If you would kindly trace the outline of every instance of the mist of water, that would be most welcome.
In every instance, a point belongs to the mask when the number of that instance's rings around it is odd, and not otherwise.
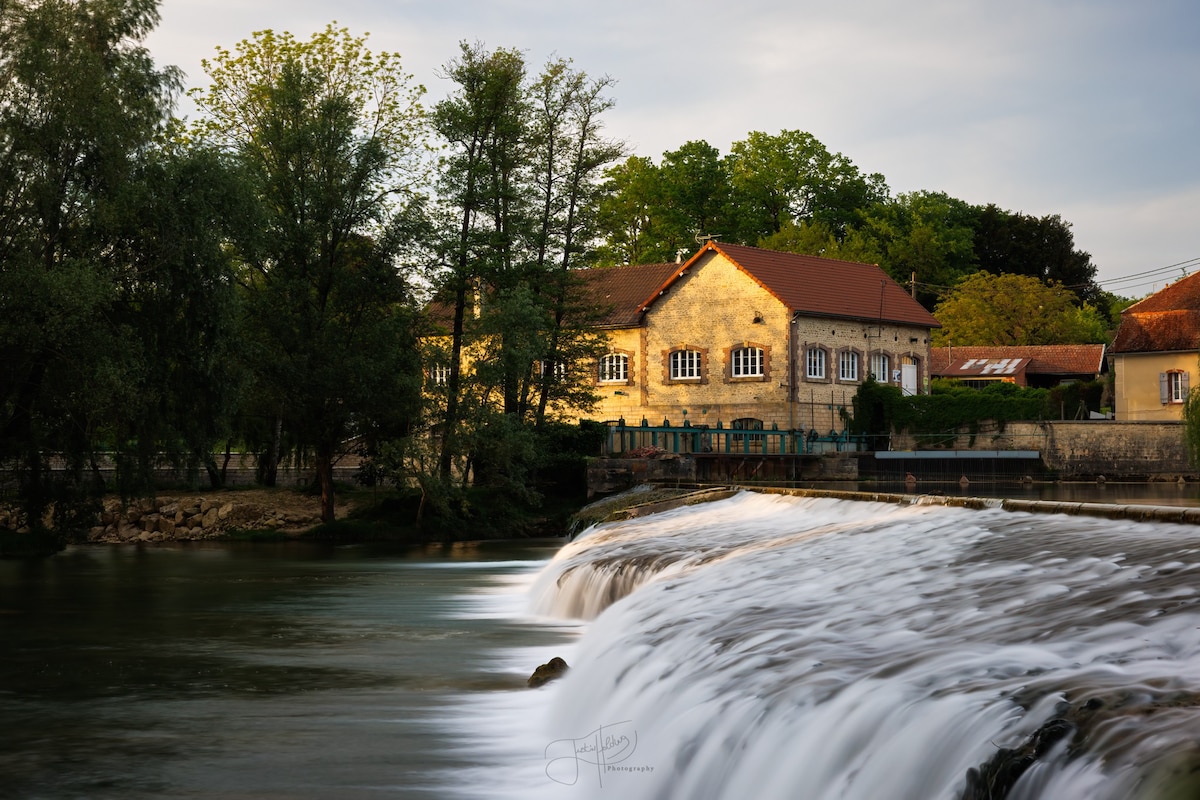
[[[546,617],[590,619],[566,678],[546,689],[544,791],[554,797],[569,784],[571,797],[676,798],[955,798],[967,796],[971,771],[988,781],[987,765],[1000,750],[1042,745],[1004,789],[1011,798],[1196,797],[1193,769],[1200,766],[1200,616],[1196,587],[1200,566],[1200,532],[1192,527],[916,505],[908,506],[742,493],[727,500],[596,527],[563,548],[531,587],[533,609]]]

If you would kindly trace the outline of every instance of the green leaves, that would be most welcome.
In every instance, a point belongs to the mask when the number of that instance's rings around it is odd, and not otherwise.
[[[935,316],[944,327],[934,332],[933,344],[938,345],[1036,345],[1104,342],[1106,333],[1103,317],[1091,305],[1078,306],[1074,293],[1057,284],[1049,285],[1032,276],[979,272],[962,280],[935,309]]]

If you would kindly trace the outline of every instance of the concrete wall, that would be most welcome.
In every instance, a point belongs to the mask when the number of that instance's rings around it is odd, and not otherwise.
[[[949,449],[978,450],[1036,450],[1041,453],[1044,464],[1063,478],[1092,478],[1102,475],[1110,479],[1122,478],[1160,480],[1200,474],[1199,470],[1189,464],[1184,443],[1183,423],[1179,422],[1129,422],[1097,420],[1090,421],[1015,422],[1007,424],[1002,432],[995,424],[983,424],[973,436],[964,430],[951,445]],[[894,436],[892,450],[919,449],[913,436]]]

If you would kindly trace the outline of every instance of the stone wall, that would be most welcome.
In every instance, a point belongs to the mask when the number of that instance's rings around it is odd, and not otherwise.
[[[982,424],[974,434],[963,429],[946,449],[977,450],[1035,450],[1039,452],[1046,467],[1064,478],[1094,478],[1100,476],[1113,479],[1163,480],[1197,476],[1200,472],[1189,464],[1184,442],[1182,422],[1124,422],[1108,420],[1089,421],[1011,422],[1001,430],[996,424]],[[893,436],[892,450],[920,449],[912,435]]]
[[[89,530],[88,542],[150,542],[218,538],[231,529],[275,530],[284,529],[301,530],[319,523],[319,514],[279,510],[266,507],[259,503],[222,497],[218,500],[201,497],[172,498],[164,497],[137,501],[125,506],[117,499],[106,500],[97,525]]]

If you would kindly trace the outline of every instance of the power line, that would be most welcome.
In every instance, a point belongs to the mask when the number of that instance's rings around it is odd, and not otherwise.
[[[1110,291],[1123,290],[1127,291],[1144,285],[1157,283],[1169,277],[1174,271],[1179,270],[1183,274],[1179,277],[1186,277],[1188,273],[1188,268],[1200,267],[1200,257],[1195,257],[1177,263],[1141,272],[1097,282],[1097,285],[1105,288]]]

